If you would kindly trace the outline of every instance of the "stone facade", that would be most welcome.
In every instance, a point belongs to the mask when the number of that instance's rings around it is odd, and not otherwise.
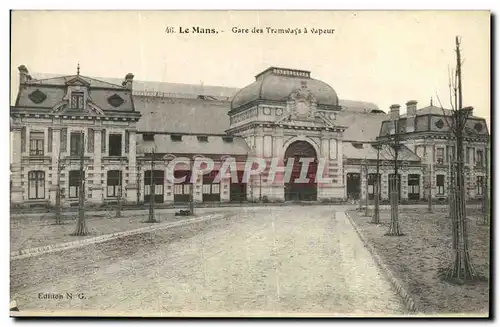
[[[209,105],[228,117],[228,124],[213,131],[209,129],[224,117],[219,114],[205,117],[212,120],[194,130],[185,127],[185,132],[174,130],[184,122],[172,111],[177,101],[174,95],[139,95],[133,88],[133,75],[128,73],[121,85],[96,80],[79,74],[63,77],[36,80],[31,78],[26,67],[20,65],[20,88],[16,103],[11,109],[11,202],[15,205],[56,205],[57,191],[61,191],[62,206],[78,205],[78,191],[72,178],[83,160],[85,177],[84,190],[87,203],[95,206],[122,201],[126,203],[144,203],[149,194],[153,182],[156,202],[171,203],[180,199],[186,200],[191,185],[173,185],[164,175],[168,165],[181,156],[194,160],[197,156],[213,158],[217,171],[226,157],[238,156],[237,171],[243,171],[246,159],[250,157],[264,158],[269,165],[274,160],[284,163],[290,146],[299,143],[309,145],[318,161],[326,163],[323,176],[332,180],[328,183],[317,183],[313,198],[317,201],[344,200],[352,196],[363,199],[373,195],[373,177],[376,172],[377,160],[372,145],[386,138],[392,122],[400,120],[402,142],[407,155],[400,158],[401,196],[403,200],[427,198],[430,188],[433,198],[446,198],[448,187],[450,140],[442,130],[440,113],[417,110],[415,101],[408,102],[406,116],[399,115],[399,107],[392,108],[389,117],[377,108],[368,110],[342,106],[334,90],[322,82],[310,78],[310,73],[298,70],[271,68],[258,75],[255,82],[223,100],[205,96],[184,101],[190,105],[177,113],[182,113]],[[269,171],[265,170],[260,176],[253,176],[246,186],[232,184],[229,174],[220,183],[208,185],[201,176],[194,182],[192,195],[195,202],[212,201],[229,202],[239,198],[233,192],[240,187],[245,201],[284,201],[288,198],[286,182],[265,184]],[[490,156],[487,144],[488,136],[484,119],[475,117],[471,128],[478,133],[469,136],[465,147],[469,198],[481,197],[483,191],[478,185],[480,179],[489,180],[489,175],[485,168],[486,156]],[[389,176],[393,171],[391,158],[385,154],[380,157],[381,198],[389,198]],[[84,135],[84,158],[74,151],[77,133]],[[211,109],[201,108],[200,115]],[[118,183],[112,176],[121,176]],[[183,140],[174,140],[173,135]]]

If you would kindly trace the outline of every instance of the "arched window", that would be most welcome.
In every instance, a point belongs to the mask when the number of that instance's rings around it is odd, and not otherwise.
[[[31,171],[28,175],[28,198],[31,199],[44,199],[45,197],[45,175],[44,171]]]

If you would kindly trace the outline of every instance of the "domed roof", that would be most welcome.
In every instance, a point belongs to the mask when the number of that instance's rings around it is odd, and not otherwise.
[[[328,106],[334,108],[338,106],[338,97],[334,89],[324,82],[311,78],[308,71],[271,67],[256,76],[256,81],[240,90],[233,98],[231,105],[231,109],[236,109],[244,105],[256,100],[285,101],[290,95],[290,94],[298,89],[306,88],[313,94],[316,99],[318,106]]]

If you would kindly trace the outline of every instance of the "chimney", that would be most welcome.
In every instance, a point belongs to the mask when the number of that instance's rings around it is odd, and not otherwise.
[[[471,106],[467,106],[469,107],[465,107],[461,109],[463,112],[467,114],[467,117],[471,117],[473,114],[473,107]]]
[[[407,117],[412,117],[416,116],[417,105],[417,101],[413,100],[411,100],[406,103],[407,113]]]
[[[133,85],[133,81],[134,75],[132,73],[128,73],[125,77],[125,79],[122,84],[122,86],[126,87],[128,90],[132,91]]]
[[[394,104],[390,106],[390,116],[391,120],[397,120],[399,119],[400,111],[400,105],[398,104]]]
[[[28,70],[25,65],[21,65],[18,67],[19,73],[19,78],[20,84],[23,84],[30,80],[31,80],[31,76],[29,74]]]
[[[415,121],[417,106],[417,101],[413,100],[411,100],[406,103],[407,118],[406,119],[406,132],[414,132],[415,130]]]

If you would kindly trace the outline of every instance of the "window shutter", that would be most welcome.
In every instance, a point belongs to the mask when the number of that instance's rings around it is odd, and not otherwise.
[[[53,131],[51,127],[49,127],[48,130],[48,138],[47,151],[48,153],[52,153],[53,141]]]
[[[60,152],[65,153],[67,152],[67,128],[63,128],[61,129],[60,146]]]
[[[88,144],[87,142],[88,147],[87,152],[92,153],[94,152],[94,132],[93,128],[89,128],[88,131]]]
[[[106,131],[104,128],[101,132],[101,153],[106,153],[106,141],[107,143],[106,136]]]
[[[130,139],[129,141],[130,135],[128,130],[126,130],[125,133],[125,153],[129,153],[129,145]]]

